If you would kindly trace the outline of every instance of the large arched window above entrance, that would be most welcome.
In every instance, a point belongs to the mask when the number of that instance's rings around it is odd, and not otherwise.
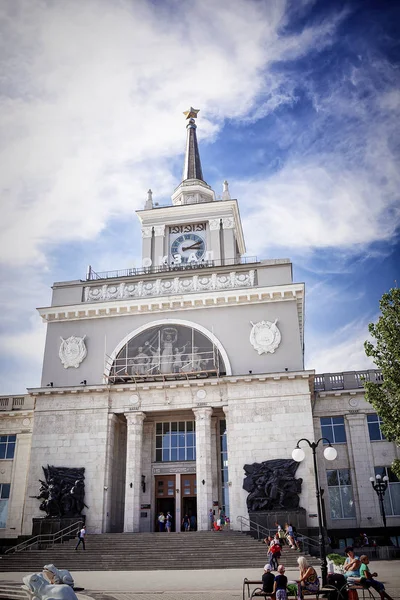
[[[107,381],[111,383],[119,383],[144,380],[203,378],[231,374],[229,360],[223,347],[214,335],[199,325],[184,321],[161,321],[138,329],[122,341],[108,361],[108,368],[106,374]]]

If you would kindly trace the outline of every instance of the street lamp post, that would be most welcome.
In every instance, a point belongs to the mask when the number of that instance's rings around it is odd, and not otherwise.
[[[384,499],[385,493],[388,487],[389,480],[388,476],[384,476],[382,480],[382,476],[378,474],[374,477],[371,477],[370,480],[373,488],[377,494],[380,502],[380,506],[381,514],[385,530],[385,539],[386,537],[386,515],[384,505]]]
[[[303,441],[307,443],[312,450],[316,492],[319,535],[320,556],[321,564],[322,583],[324,587],[327,582],[327,567],[325,543],[324,533],[322,519],[321,503],[319,483],[316,456],[316,449],[321,441],[326,441],[328,444],[324,451],[324,455],[327,460],[333,460],[337,457],[337,453],[336,449],[332,447],[330,440],[326,438],[321,438],[316,442],[311,442],[307,439],[303,438],[297,442],[296,448],[292,451],[292,457],[295,461],[300,462],[304,460],[305,456],[304,450],[301,449],[299,445]]]

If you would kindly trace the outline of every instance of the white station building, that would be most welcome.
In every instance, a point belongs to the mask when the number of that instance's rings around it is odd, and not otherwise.
[[[44,516],[36,496],[46,465],[85,468],[86,522],[90,533],[155,531],[158,512],[171,510],[177,530],[185,513],[196,515],[198,530],[209,528],[208,511],[222,506],[233,528],[239,527],[240,517],[248,517],[243,465],[290,457],[298,439],[330,438],[338,452],[337,460],[328,463],[319,452],[319,471],[328,531],[343,542],[350,541],[361,531],[378,533],[382,523],[378,500],[369,480],[375,473],[389,474],[389,486],[384,500],[392,540],[398,544],[400,532],[400,484],[388,468],[400,450],[382,437],[378,417],[364,398],[362,377],[379,380],[379,371],[318,375],[304,368],[304,284],[293,282],[292,265],[289,259],[260,260],[247,256],[238,203],[231,197],[225,181],[221,200],[203,178],[196,134],[195,111],[188,111],[187,140],[183,177],[168,206],[154,205],[150,189],[144,209],[137,212],[142,228],[142,268],[98,274],[89,267],[86,279],[54,283],[50,306],[38,309],[47,328],[41,387],[17,397],[0,397],[0,538],[11,538],[32,533],[32,518]],[[305,509],[309,529],[318,526],[312,455],[306,447],[306,457],[295,474],[303,479],[299,505]]]

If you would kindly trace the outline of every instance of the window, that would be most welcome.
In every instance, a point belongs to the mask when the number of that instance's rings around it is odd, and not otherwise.
[[[382,420],[377,414],[367,414],[367,420],[369,432],[370,441],[380,441],[386,439],[381,430],[381,426]]]
[[[326,417],[320,419],[321,423],[322,436],[328,439],[332,443],[346,443],[346,436],[344,424],[344,417]],[[327,443],[326,441],[322,442],[326,445]]]
[[[183,421],[181,422],[168,422],[156,423],[156,462],[191,461],[196,460],[196,446],[195,421]]]
[[[15,450],[16,439],[16,435],[4,435],[0,437],[0,459],[13,459]]]
[[[229,486],[228,463],[227,438],[226,424],[226,420],[220,420],[220,447],[221,469],[222,497],[222,507],[221,507],[224,511],[226,516],[229,516],[230,509],[229,502]]]
[[[350,473],[349,469],[341,469],[339,470],[327,470],[327,478],[329,494],[331,517],[333,519],[347,519],[356,517],[351,482]]]
[[[387,516],[396,516],[400,515],[400,482],[396,476],[390,468],[390,467],[379,467],[375,467],[375,475],[380,474],[383,480],[383,476],[388,476],[389,480],[388,487],[385,493],[384,498],[384,504],[385,512]]]
[[[8,510],[8,506],[10,491],[10,484],[2,483],[4,484],[0,484],[0,528],[6,528],[7,516]],[[1,437],[7,437],[6,435]]]

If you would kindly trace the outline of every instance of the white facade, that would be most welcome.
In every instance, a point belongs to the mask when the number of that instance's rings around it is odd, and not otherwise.
[[[239,517],[247,516],[243,465],[275,459],[289,459],[299,438],[318,439],[321,435],[321,418],[343,416],[347,440],[337,445],[338,457],[333,467],[319,455],[320,483],[324,490],[328,529],[341,532],[380,526],[379,507],[369,481],[375,466],[389,466],[397,451],[392,443],[369,440],[366,414],[374,412],[364,399],[362,389],[348,376],[340,392],[320,377],[314,394],[314,372],[304,370],[304,284],[293,282],[291,263],[288,259],[259,261],[256,257],[244,258],[245,247],[237,201],[231,199],[226,182],[221,202],[203,180],[193,119],[189,120],[184,179],[173,194],[171,207],[156,208],[150,191],[143,211],[138,211],[143,237],[143,269],[101,274],[90,271],[86,280],[54,283],[52,305],[38,309],[48,326],[41,388],[31,389],[21,402],[0,398],[0,428],[3,436],[17,435],[13,457],[0,458],[0,484],[11,484],[8,498],[0,498],[9,511],[0,538],[32,533],[32,518],[43,516],[37,496],[44,466],[85,467],[85,496],[87,525],[91,533],[154,531],[158,510],[172,510],[177,531],[185,511],[196,515],[198,530],[209,528],[208,510],[224,506],[235,529]],[[300,506],[305,508],[308,528],[315,528],[317,508],[311,454],[306,455],[295,476],[303,478]],[[348,470],[352,488],[332,490],[333,470]],[[338,501],[352,493],[354,515],[338,518]],[[390,517],[393,526],[400,526],[399,515]]]

